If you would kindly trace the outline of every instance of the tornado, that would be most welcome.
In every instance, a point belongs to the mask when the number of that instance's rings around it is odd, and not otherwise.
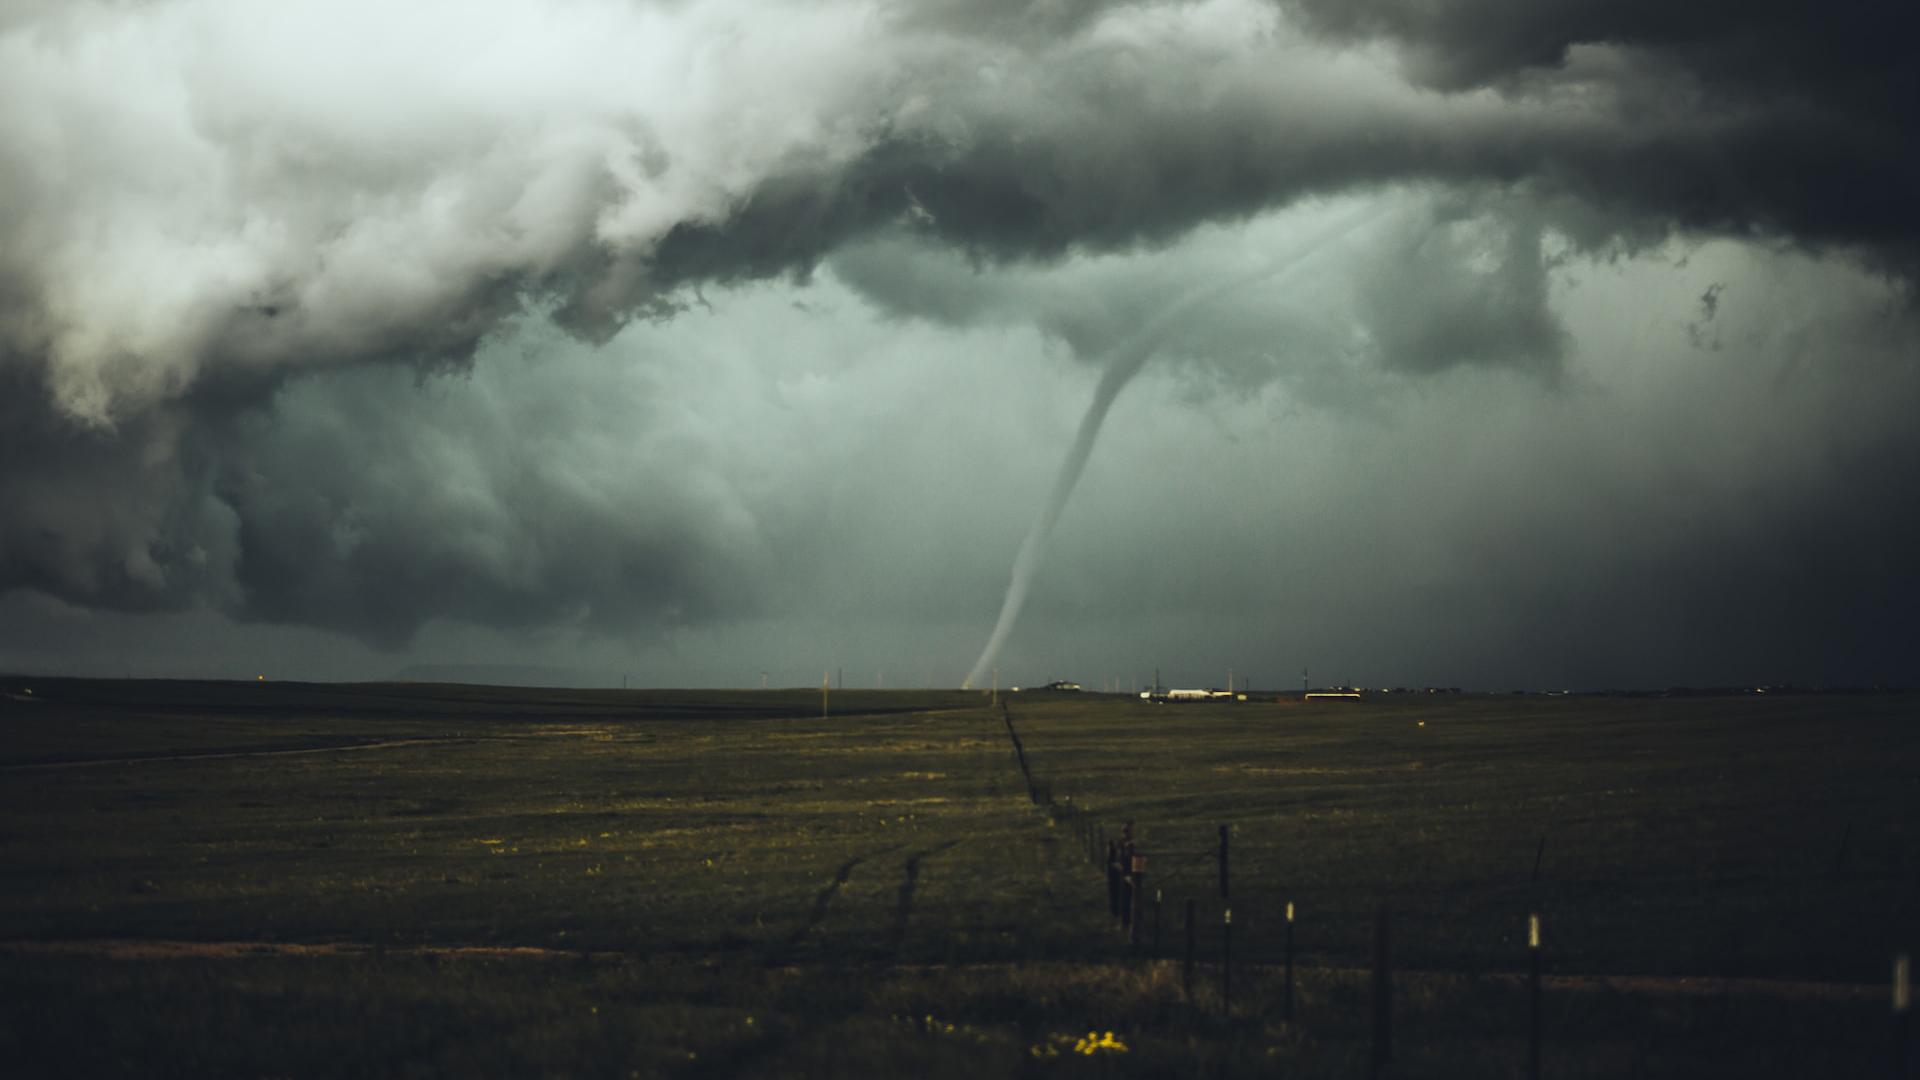
[[[1188,290],[1168,303],[1137,332],[1115,348],[1102,373],[1091,400],[1045,502],[1019,548],[1000,613],[980,655],[963,684],[963,688],[977,685],[990,675],[1002,647],[1016,625],[1052,533],[1086,465],[1106,417],[1121,391],[1145,366],[1178,321],[1196,307],[1299,265],[1329,242],[1347,234],[1382,212],[1364,207],[1316,235],[1282,260],[1272,261],[1248,273]]]

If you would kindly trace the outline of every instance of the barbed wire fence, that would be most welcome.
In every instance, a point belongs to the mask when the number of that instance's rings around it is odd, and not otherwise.
[[[1183,996],[1196,1003],[1195,976],[1201,965],[1211,965],[1218,980],[1218,1007],[1224,1016],[1234,1015],[1235,905],[1242,908],[1239,963],[1280,969],[1280,1020],[1295,1023],[1296,924],[1302,913],[1295,898],[1278,892],[1252,901],[1233,895],[1232,826],[1222,823],[1205,843],[1199,835],[1177,835],[1152,846],[1135,839],[1132,821],[1116,821],[1055,791],[1051,780],[1037,775],[1006,702],[997,702],[1030,803],[1075,835],[1082,855],[1092,868],[1105,870],[1112,923],[1137,955],[1156,962],[1169,958],[1163,933],[1166,897],[1179,896],[1181,918],[1179,952]],[[1393,1060],[1395,926],[1408,919],[1384,897],[1371,907],[1369,1076],[1382,1076]],[[1524,948],[1509,951],[1513,964],[1504,972],[1525,980],[1528,1047],[1524,1076],[1540,1078],[1543,1036],[1543,917],[1538,897],[1504,902],[1505,917],[1524,930]],[[1902,951],[1892,958],[1889,1076],[1920,1080],[1920,1036],[1911,1017],[1909,955]],[[1547,841],[1542,835],[1533,849],[1528,885],[1538,885]],[[1247,919],[1252,910],[1264,918]]]

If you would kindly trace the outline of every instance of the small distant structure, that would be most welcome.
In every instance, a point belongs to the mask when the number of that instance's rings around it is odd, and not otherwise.
[[[1057,680],[1046,684],[1039,689],[1051,691],[1080,691],[1084,688],[1080,683],[1069,680]]]
[[[1308,701],[1323,700],[1360,700],[1362,695],[1358,690],[1324,690],[1322,691],[1309,691],[1304,694],[1304,700]]]

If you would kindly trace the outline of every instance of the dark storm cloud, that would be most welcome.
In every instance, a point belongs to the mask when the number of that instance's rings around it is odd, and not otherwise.
[[[1902,61],[1915,21],[1911,6],[1887,0],[1867,0],[1841,9],[1789,0],[1706,0],[1681,6],[1646,0],[1324,0],[1281,0],[1281,5],[1314,29],[1352,41],[1387,36],[1408,48],[1410,72],[1421,82],[1451,91],[1506,80],[1524,72],[1562,67],[1575,47],[1585,45],[1623,46],[1678,63],[1714,87],[1740,91],[1739,96],[1812,97],[1888,115],[1900,111],[1898,97],[1885,97],[1884,90],[1914,83]]]
[[[6,385],[0,587],[37,589],[79,604],[134,610],[207,604],[243,617],[326,625],[392,644],[435,615],[506,625],[600,616],[610,595],[648,619],[696,622],[749,606],[734,579],[763,566],[751,526],[717,531],[706,494],[663,476],[610,497],[559,463],[488,452],[538,434],[496,430],[486,409],[422,425],[388,370],[456,371],[529,311],[598,343],[632,320],[686,311],[702,285],[808,275],[832,254],[905,235],[992,274],[1089,255],[1149,250],[1310,197],[1436,187],[1470,208],[1413,220],[1379,244],[1355,311],[1383,368],[1426,374],[1470,365],[1553,371],[1566,341],[1547,303],[1548,231],[1587,252],[1649,245],[1679,230],[1857,252],[1900,275],[1920,268],[1913,190],[1920,189],[1908,9],[1879,4],[1842,19],[1805,5],[1497,4],[941,4],[886,7],[733,5],[428,6],[394,16],[375,5],[266,8],[211,2],[13,9],[0,24],[0,378]],[[857,252],[847,278],[897,311],[958,325],[1023,302],[859,276]],[[1065,303],[1024,311],[1085,356],[1124,336],[1138,311]],[[614,431],[650,420],[598,417]],[[663,446],[663,473],[686,466]]]
[[[1571,95],[1611,101],[1620,130],[1613,146],[1547,165],[1547,173],[1570,192],[1621,212],[1666,218],[1681,227],[1782,236],[1808,243],[1857,245],[1908,278],[1920,267],[1920,213],[1910,195],[1920,178],[1920,124],[1911,103],[1920,99],[1920,70],[1907,60],[1920,29],[1920,8],[1894,0],[1836,6],[1783,0],[1671,4],[1650,0],[1461,0],[1440,4],[1411,0],[1282,0],[1282,6],[1313,30],[1342,43],[1389,41],[1400,50],[1407,74],[1419,84],[1454,93],[1488,86],[1515,101]],[[1678,116],[1683,126],[1704,123],[1694,140],[1661,133]]]
[[[205,463],[181,449],[179,433],[185,419],[171,411],[142,414],[112,433],[74,425],[55,411],[31,369],[0,367],[0,507],[0,590],[25,586],[77,602],[137,611],[178,608],[200,599],[218,600],[230,596],[223,584],[225,567],[231,563],[233,518],[230,510],[207,497]]]
[[[1744,6],[1486,2],[1457,4],[1288,4],[1313,29],[1346,43],[1384,42],[1400,50],[1415,81],[1445,94],[1426,98],[1374,81],[1363,64],[1253,47],[1217,55],[1175,42],[1150,60],[1143,42],[1063,36],[1040,62],[1007,70],[932,67],[923,84],[936,103],[923,115],[876,129],[876,144],[854,162],[821,175],[785,171],[761,184],[731,217],[675,230],[660,261],[679,273],[766,272],[803,265],[849,233],[905,212],[909,191],[940,238],[988,257],[1037,257],[1165,241],[1202,221],[1240,216],[1306,195],[1409,180],[1510,183],[1564,204],[1569,232],[1585,242],[1657,237],[1674,228],[1862,248],[1899,273],[1913,272],[1919,219],[1908,193],[1920,185],[1920,141],[1909,102],[1920,98],[1920,80],[1894,43],[1912,40],[1920,21],[1905,5],[1876,5],[1840,17],[1812,4],[1768,4],[1752,19]]]
[[[632,467],[611,475],[568,434],[575,428],[622,430],[664,426],[659,418],[592,402],[593,384],[577,382],[577,373],[533,370],[424,402],[406,377],[374,369],[298,388],[283,396],[273,415],[251,415],[228,431],[220,495],[239,520],[235,612],[245,618],[310,624],[359,634],[386,646],[402,645],[431,616],[495,626],[567,625],[610,633],[707,621],[739,605],[737,580],[757,578],[764,569],[757,533],[725,491],[680,464]]]
[[[1360,288],[1360,317],[1372,336],[1380,360],[1391,369],[1429,373],[1464,364],[1526,368],[1551,375],[1557,370],[1565,348],[1565,332],[1549,308],[1546,258],[1542,252],[1542,225],[1526,213],[1509,216],[1469,215],[1465,208],[1442,206],[1420,228],[1403,231],[1376,252]]]

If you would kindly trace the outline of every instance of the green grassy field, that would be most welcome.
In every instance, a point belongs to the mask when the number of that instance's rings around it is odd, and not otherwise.
[[[1361,703],[1158,706],[1094,695],[1003,694],[1033,776],[1051,787],[1052,808],[1031,802],[1001,711],[960,692],[837,692],[823,721],[818,692],[546,691],[451,687],[11,680],[0,684],[0,992],[0,1057],[35,1075],[1258,1075],[1363,1076],[1369,1052],[1366,965],[1375,909],[1391,910],[1398,972],[1395,1076],[1516,1076],[1525,1055],[1524,918],[1546,920],[1548,1058],[1553,1076],[1864,1074],[1888,1053],[1888,959],[1916,941],[1920,735],[1913,696],[1654,699],[1395,697]],[[1131,820],[1149,857],[1149,887],[1163,890],[1161,957],[1123,942],[1107,918],[1104,875],[1086,860],[1082,832]],[[1218,997],[1221,907],[1213,851],[1218,824],[1231,827],[1235,959],[1232,1008]],[[1295,902],[1301,966],[1296,1022],[1279,1019],[1280,912]],[[1197,984],[1182,988],[1180,900],[1199,910]],[[1090,1028],[1126,1045],[1075,1053]]]
[[[1481,698],[1390,696],[1371,703],[1275,706],[1013,707],[1032,771],[1100,821],[1134,820],[1142,849],[1180,853],[1213,850],[1219,824],[1229,824],[1235,918],[1248,949],[1271,949],[1279,908],[1290,899],[1312,927],[1313,948],[1332,961],[1365,961],[1374,906],[1390,905],[1409,964],[1472,970],[1510,965],[1529,912],[1542,912],[1559,963],[1580,971],[1863,980],[1880,978],[1894,942],[1915,942],[1920,913],[1920,725],[1909,697]],[[1219,906],[1210,862],[1161,887]]]

